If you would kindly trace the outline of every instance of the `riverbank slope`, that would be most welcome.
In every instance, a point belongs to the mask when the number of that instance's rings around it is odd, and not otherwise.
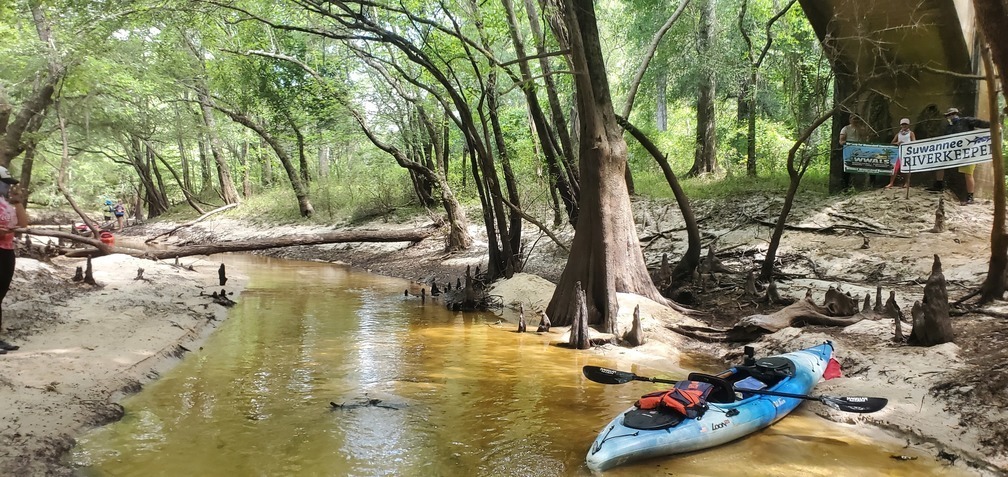
[[[72,475],[72,471],[60,463],[61,456],[73,445],[75,435],[89,428],[122,418],[123,409],[117,402],[122,396],[133,393],[176,363],[189,350],[194,349],[226,316],[228,309],[214,302],[208,295],[219,290],[217,264],[196,258],[180,260],[180,266],[117,254],[93,259],[92,264],[96,286],[72,281],[77,267],[86,267],[86,260],[58,257],[50,263],[19,257],[11,290],[4,301],[4,337],[21,348],[0,356],[0,471],[5,475]],[[245,278],[230,275],[226,289],[229,294],[241,292]]]

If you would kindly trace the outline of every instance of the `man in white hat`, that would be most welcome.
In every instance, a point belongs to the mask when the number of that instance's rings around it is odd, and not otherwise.
[[[14,234],[13,229],[28,226],[28,221],[20,190],[16,185],[19,181],[14,179],[6,167],[0,166],[0,333],[2,333],[2,302],[9,289],[14,273],[15,267]],[[20,348],[4,340],[0,340],[0,355]]]
[[[950,107],[945,114],[947,123],[945,135],[969,131],[978,128],[987,128],[990,126],[989,122],[971,117],[961,117],[958,109],[954,107]],[[967,196],[961,201],[961,205],[974,204],[974,197],[975,183],[973,175],[976,165],[972,164],[967,166],[962,166],[957,169],[964,174]],[[926,190],[934,192],[943,192],[945,187],[944,180],[944,170],[936,170],[936,181],[934,185]]]

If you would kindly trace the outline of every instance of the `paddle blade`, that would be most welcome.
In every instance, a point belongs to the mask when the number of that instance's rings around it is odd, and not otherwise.
[[[604,384],[623,384],[635,380],[637,376],[632,373],[626,372],[595,366],[587,365],[583,367],[583,373],[589,380]]]
[[[820,396],[819,399],[823,404],[835,409],[846,412],[863,413],[870,413],[878,411],[884,408],[887,404],[888,400],[884,398],[874,397],[848,396]]]

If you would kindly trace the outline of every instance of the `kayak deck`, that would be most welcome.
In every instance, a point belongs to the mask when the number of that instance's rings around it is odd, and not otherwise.
[[[832,344],[826,343],[810,348],[757,360],[755,364],[735,366],[717,375],[691,373],[686,380],[709,383],[714,387],[706,397],[706,410],[699,418],[689,419],[663,409],[639,409],[636,405],[621,413],[605,426],[590,447],[586,460],[589,469],[600,471],[632,461],[705,449],[738,439],[770,425],[788,414],[800,404],[802,399],[752,393],[760,390],[798,394],[807,394],[821,378],[833,351]]]

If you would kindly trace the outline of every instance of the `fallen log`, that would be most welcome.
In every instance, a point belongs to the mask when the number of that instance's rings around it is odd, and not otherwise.
[[[418,242],[432,235],[437,229],[432,227],[387,231],[362,229],[356,230],[336,231],[324,233],[281,236],[264,239],[237,240],[210,244],[193,245],[155,250],[144,250],[108,245],[96,240],[56,231],[41,231],[30,229],[19,229],[15,231],[36,235],[57,237],[94,246],[97,250],[81,250],[70,256],[74,256],[78,253],[88,256],[99,256],[114,253],[120,253],[140,258],[155,259],[162,259],[231,252],[237,252],[294,246],[301,246],[353,242]]]

